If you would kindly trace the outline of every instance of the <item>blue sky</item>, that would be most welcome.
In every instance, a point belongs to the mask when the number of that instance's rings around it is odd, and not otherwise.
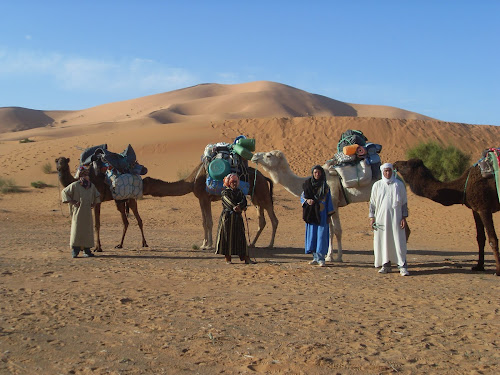
[[[399,107],[445,121],[479,124],[500,125],[500,1],[489,0],[335,1],[254,0],[250,1],[177,1],[141,0],[31,1],[2,1],[0,8],[0,107],[15,106],[46,110],[73,110],[170,91],[202,83],[234,84],[262,80],[274,81],[345,102]]]

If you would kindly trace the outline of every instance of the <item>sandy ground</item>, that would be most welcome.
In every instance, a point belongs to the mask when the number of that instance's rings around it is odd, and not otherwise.
[[[384,145],[383,159],[390,162],[404,157],[404,149],[421,139],[449,139],[458,144],[468,145],[472,155],[489,146],[486,140],[499,133],[496,127],[477,127],[436,122],[337,118],[235,120],[162,125],[144,120],[125,122],[91,122],[87,125],[65,123],[52,127],[0,135],[1,177],[15,180],[22,189],[21,193],[0,195],[0,373],[5,374],[384,374],[497,374],[500,369],[500,278],[495,276],[492,250],[486,249],[486,273],[470,271],[477,260],[476,234],[471,211],[462,205],[445,207],[409,193],[411,237],[408,246],[409,277],[402,277],[396,272],[381,276],[373,266],[372,233],[367,226],[368,203],[353,204],[340,209],[343,231],[344,261],[321,268],[308,265],[310,257],[303,252],[304,230],[299,201],[279,185],[274,186],[275,209],[279,222],[274,250],[266,248],[271,238],[270,220],[251,255],[258,264],[226,264],[221,256],[200,249],[203,234],[199,205],[194,195],[156,198],[148,196],[138,202],[149,248],[141,248],[140,232],[133,217],[122,249],[115,249],[122,232],[121,220],[113,202],[102,204],[102,242],[104,250],[93,258],[71,258],[68,246],[70,227],[67,207],[59,203],[60,189],[56,173],[44,174],[41,167],[59,156],[70,156],[75,166],[82,147],[104,143],[114,152],[121,152],[131,142],[141,163],[149,168],[148,176],[174,182],[195,166],[206,144],[229,139],[243,132],[257,139],[257,151],[283,150],[296,174],[305,175],[311,166],[332,156],[340,133],[350,128],[363,130],[370,140]],[[256,234],[257,212],[251,207],[247,213],[250,238]],[[53,187],[34,189],[29,183],[40,179]],[[212,204],[215,224],[222,208],[219,201]],[[17,140],[29,137],[37,142],[21,144]]]
[[[275,189],[276,211],[280,221],[274,250],[265,249],[271,236],[269,225],[250,254],[259,262],[254,265],[226,264],[220,256],[195,248],[202,243],[201,216],[193,196],[146,198],[138,202],[150,248],[141,248],[140,233],[132,218],[124,249],[113,249],[121,234],[120,220],[112,202],[103,203],[102,231],[104,251],[93,258],[71,259],[68,247],[69,223],[66,207],[58,203],[58,188],[1,196],[0,211],[2,245],[0,251],[1,314],[0,319],[0,372],[18,374],[96,374],[267,373],[306,374],[455,373],[494,374],[499,370],[499,279],[493,275],[494,263],[491,251],[487,251],[487,273],[474,273],[469,270],[477,258],[471,212],[462,206],[440,208],[410,194],[412,236],[410,240],[408,258],[411,276],[403,278],[397,273],[379,275],[373,267],[372,236],[366,225],[365,203],[342,208],[345,253],[343,264],[331,263],[325,268],[311,267],[302,247],[304,229],[297,200],[282,188]],[[251,207],[247,214],[251,236],[255,232],[256,211]],[[442,218],[453,217],[457,227],[450,230]],[[213,203],[214,217],[219,214],[219,203]]]

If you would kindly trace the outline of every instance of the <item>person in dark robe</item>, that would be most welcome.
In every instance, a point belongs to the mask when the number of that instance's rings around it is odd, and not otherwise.
[[[301,195],[301,202],[303,209],[303,219],[306,223],[305,244],[305,254],[313,254],[313,260],[308,263],[314,265],[325,266],[325,257],[328,252],[329,244],[329,218],[334,212],[333,204],[329,187],[326,181],[326,176],[324,170],[319,164],[312,168],[312,176],[305,181],[303,185],[303,192]]]
[[[223,209],[220,217],[217,231],[216,248],[216,254],[223,254],[227,263],[231,263],[233,254],[239,256],[240,260],[248,264],[256,262],[250,260],[245,234],[245,229],[242,214],[247,208],[247,201],[243,192],[239,187],[239,179],[236,173],[231,173],[224,178],[224,184],[225,188],[222,192],[222,203]]]

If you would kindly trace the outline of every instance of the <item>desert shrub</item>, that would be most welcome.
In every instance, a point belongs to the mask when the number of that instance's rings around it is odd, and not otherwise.
[[[445,147],[434,141],[425,143],[423,142],[413,148],[407,151],[407,159],[418,158],[422,160],[427,168],[429,168],[435,177],[441,181],[448,181],[453,180],[461,176],[470,165],[470,156],[459,149],[450,145]]]
[[[12,179],[6,179],[2,177],[0,177],[0,193],[13,193],[20,192],[21,190],[15,183]]]
[[[52,186],[48,184],[47,184],[42,181],[34,181],[36,182],[31,182],[31,186],[38,189],[41,189]]]
[[[30,140],[29,138],[24,138],[26,139],[19,140],[19,143],[26,143],[35,142],[34,140]]]
[[[52,172],[52,164],[49,162],[48,162],[42,166],[42,169],[45,174],[51,174]]]

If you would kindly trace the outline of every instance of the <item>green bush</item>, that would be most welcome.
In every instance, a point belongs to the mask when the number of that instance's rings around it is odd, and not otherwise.
[[[426,167],[430,169],[434,176],[441,181],[448,181],[453,180],[461,176],[470,165],[470,155],[466,154],[457,148],[450,145],[445,147],[434,141],[426,143],[422,142],[407,152],[407,159],[418,158],[422,160]]]
[[[52,164],[49,162],[48,162],[42,166],[42,169],[45,174],[51,174],[52,172]]]
[[[26,139],[19,140],[19,143],[26,143],[35,142],[34,140],[30,140],[29,138],[24,138]]]
[[[52,186],[48,184],[47,184],[42,181],[34,181],[36,182],[31,182],[31,186],[38,189],[41,189]]]
[[[16,193],[21,191],[21,189],[17,186],[16,186],[14,181],[10,179],[7,179],[0,177],[0,193]]]

